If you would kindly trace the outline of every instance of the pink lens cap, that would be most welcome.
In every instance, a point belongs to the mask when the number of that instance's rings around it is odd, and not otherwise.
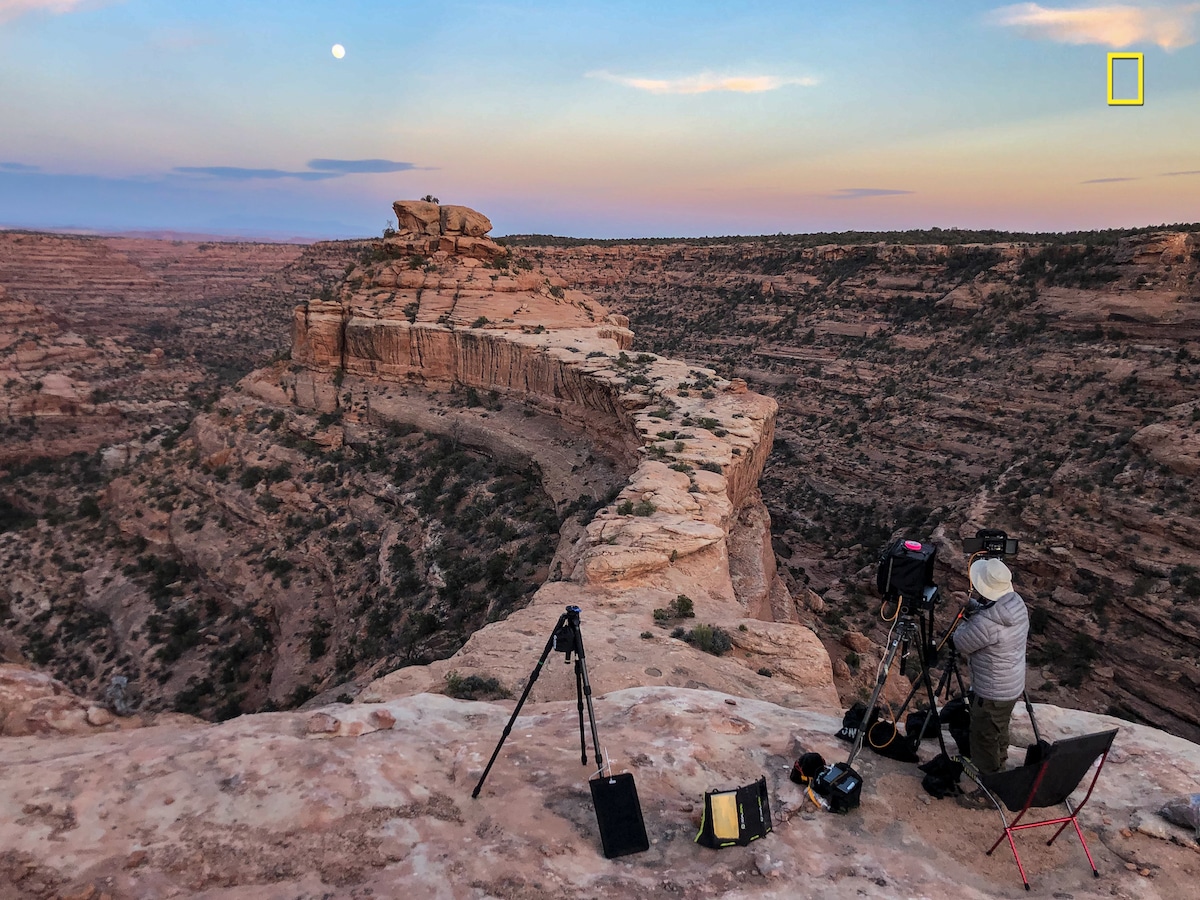
[[[923,548],[921,542],[910,540],[905,540],[904,545],[905,549],[912,551],[919,551]]]

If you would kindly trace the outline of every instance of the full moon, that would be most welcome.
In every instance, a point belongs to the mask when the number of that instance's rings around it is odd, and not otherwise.
[[[335,44],[331,49],[332,55],[338,59],[342,59],[345,55],[345,49],[343,45],[339,44]]]

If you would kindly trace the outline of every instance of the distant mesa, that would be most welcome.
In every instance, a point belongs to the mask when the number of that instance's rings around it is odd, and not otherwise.
[[[452,236],[483,237],[493,228],[492,224],[486,216],[465,206],[447,205],[421,200],[398,200],[392,204],[398,220],[399,235]]]

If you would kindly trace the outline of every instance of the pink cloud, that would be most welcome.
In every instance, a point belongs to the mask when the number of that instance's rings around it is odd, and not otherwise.
[[[812,86],[818,83],[814,78],[801,78],[766,75],[721,75],[706,73],[674,79],[655,79],[621,76],[604,71],[588,72],[586,77],[593,77],[656,94],[695,94],[715,92],[757,93],[775,90],[788,85]]]
[[[1099,44],[1117,48],[1127,47],[1137,42],[1150,42],[1166,50],[1174,50],[1195,43],[1194,22],[1200,3],[1180,4],[1169,6],[1138,6],[1119,4],[1060,9],[1044,7],[1036,3],[1021,3],[994,10],[989,18],[994,24],[1015,28],[1028,37],[1074,44]]]

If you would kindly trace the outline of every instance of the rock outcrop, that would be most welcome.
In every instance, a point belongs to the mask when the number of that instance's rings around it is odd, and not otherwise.
[[[295,310],[293,358],[309,371],[281,378],[281,387],[301,405],[330,410],[342,401],[331,381],[357,375],[346,387],[364,390],[365,406],[377,384],[415,382],[425,387],[479,389],[548,410],[585,429],[608,456],[636,468],[617,502],[593,521],[578,562],[564,577],[609,584],[665,568],[670,562],[724,542],[740,509],[755,497],[757,481],[771,447],[775,403],[706,370],[651,354],[627,355],[632,338],[622,317],[611,315],[591,297],[570,289],[556,273],[513,258],[490,241],[491,266],[480,263],[478,238],[464,248],[451,227],[471,236],[490,223],[472,210],[416,201],[397,201],[400,236],[384,240],[382,260],[354,269],[338,301],[311,300]],[[440,209],[438,240],[434,241],[435,214]]]
[[[487,265],[479,258],[480,237],[447,239],[445,231],[433,236],[433,204],[406,201],[396,204],[401,234],[386,238],[377,257],[353,270],[337,300],[311,300],[295,310],[293,366],[261,371],[243,385],[263,399],[386,422],[398,387],[415,385],[425,390],[478,391],[557,417],[624,473],[618,493],[577,535],[565,536],[555,560],[555,579],[538,592],[531,606],[500,625],[484,627],[449,661],[400,670],[374,683],[362,696],[376,700],[438,687],[450,673],[499,679],[514,692],[564,604],[576,604],[596,613],[608,643],[620,648],[592,655],[595,677],[611,687],[662,684],[748,692],[798,706],[833,702],[830,661],[809,630],[795,623],[794,605],[775,573],[757,483],[771,445],[776,403],[708,370],[652,354],[628,354],[632,337],[624,321],[550,271],[493,244]],[[680,594],[694,600],[697,618],[735,636],[730,660],[710,661],[677,639],[661,645],[648,630],[655,614]],[[476,440],[490,447],[507,441],[502,421],[479,421]],[[531,457],[547,473],[557,465],[535,446]],[[483,219],[469,210],[438,221],[443,224]],[[562,492],[554,499],[564,505],[577,499]],[[452,422],[457,435],[464,435],[461,415]],[[557,696],[539,688],[539,700]]]
[[[464,206],[447,205],[443,206],[435,202],[423,201],[396,201],[393,206],[398,222],[400,235],[457,236],[480,238],[492,230],[492,224],[487,217],[476,211]]]
[[[648,852],[604,860],[587,782],[595,757],[588,734],[588,765],[580,765],[580,724],[574,701],[525,707],[476,800],[470,797],[513,709],[511,703],[470,703],[427,694],[368,706],[330,705],[319,712],[258,715],[203,728],[164,727],[93,737],[0,740],[0,835],[0,890],[14,897],[76,897],[148,900],[165,897],[338,897],[521,898],[736,897],[787,900],[797,897],[925,897],[934,900],[973,900],[1023,894],[1011,853],[983,854],[1000,830],[999,817],[924,795],[917,767],[867,754],[859,764],[865,781],[860,809],[844,817],[819,812],[787,778],[791,763],[803,749],[839,758],[838,716],[700,690],[645,688],[599,690],[594,703],[602,749],[615,772],[633,771],[650,844]],[[1081,819],[1101,880],[1096,880],[1074,835],[1047,848],[1037,837],[1017,837],[1028,876],[1038,894],[1171,900],[1191,895],[1200,863],[1190,831],[1168,825],[1153,813],[1165,800],[1193,789],[1200,749],[1185,741],[1101,717],[1038,706],[1039,727],[1056,738],[1120,725],[1122,732]],[[766,776],[775,832],[747,847],[712,851],[695,844],[704,792],[749,783]],[[1019,712],[1013,740],[1032,741],[1027,719]],[[570,667],[553,666],[544,679],[571,682]]]

